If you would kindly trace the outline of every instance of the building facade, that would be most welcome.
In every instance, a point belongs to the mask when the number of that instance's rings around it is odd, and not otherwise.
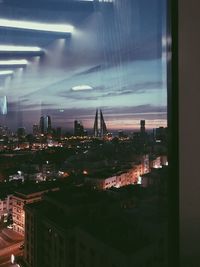
[[[149,173],[150,169],[149,162],[149,155],[145,155],[140,157],[139,161],[136,163],[132,163],[132,168],[126,169],[122,171],[115,173],[113,171],[113,174],[109,176],[104,174],[104,172],[100,173],[97,178],[96,174],[95,177],[91,177],[85,176],[85,181],[89,183],[94,187],[98,189],[103,190],[113,187],[119,188],[120,187],[132,184],[137,184],[139,177],[144,174]]]
[[[6,195],[0,198],[0,219],[5,222],[10,214],[12,214],[12,209],[13,195],[11,194],[7,194],[9,195]]]
[[[162,226],[156,226],[148,235],[148,230],[140,224],[136,224],[137,216],[133,219],[131,213],[129,213],[130,218],[127,221],[124,217],[123,212],[119,214],[116,208],[121,202],[110,197],[105,202],[105,196],[98,200],[94,192],[86,201],[81,197],[79,191],[74,198],[66,200],[71,192],[64,192],[59,196],[61,192],[57,192],[58,194],[54,199],[54,195],[44,197],[42,201],[25,206],[25,211],[26,220],[25,227],[25,240],[24,259],[27,267],[36,267],[40,266],[47,267],[124,267],[136,266],[147,267],[164,267],[166,266],[162,258],[164,249],[160,242],[162,234]],[[151,223],[147,220],[147,223],[151,229]],[[97,196],[100,193],[96,192]]]
[[[49,116],[42,116],[40,119],[40,133],[43,134],[50,133],[52,128],[51,123],[51,117]]]
[[[56,191],[60,189],[58,187],[54,187],[56,188],[47,189],[32,191],[25,190],[17,192],[16,191],[12,198],[12,206],[13,226],[13,230],[22,235],[24,235],[25,219],[24,206],[31,203],[40,201],[42,197],[43,194],[49,191]]]

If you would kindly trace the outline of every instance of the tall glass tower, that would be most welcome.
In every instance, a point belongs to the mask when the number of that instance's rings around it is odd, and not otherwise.
[[[40,119],[40,130],[41,134],[50,133],[51,131],[51,117],[49,116],[42,116]]]

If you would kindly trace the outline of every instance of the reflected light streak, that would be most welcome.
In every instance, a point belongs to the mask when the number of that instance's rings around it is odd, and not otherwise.
[[[0,71],[0,75],[12,75],[13,73],[13,71],[11,70],[6,70],[4,71]]]
[[[0,114],[2,115],[6,115],[7,113],[7,97],[5,96],[1,97],[0,98]]]
[[[61,66],[64,58],[64,51],[66,42],[67,41],[63,38],[56,40],[49,45],[48,48],[45,49],[45,56],[46,54],[45,60],[45,64],[50,65],[57,66],[55,67]]]
[[[5,89],[9,88],[11,81],[11,76],[7,76],[5,79],[4,88]]]
[[[59,52],[57,53],[62,53],[65,47],[66,43],[66,39],[62,38],[63,39],[58,39],[57,41],[56,48],[58,49],[55,49]]]
[[[22,59],[18,60],[0,60],[0,66],[13,65],[27,65],[28,63],[29,62],[25,59]]]
[[[23,72],[23,68],[18,68],[15,72],[15,76],[18,80],[21,79]]]
[[[28,46],[22,46],[6,45],[0,45],[0,52],[39,52],[43,51],[40,47]]]
[[[41,57],[38,56],[34,57],[32,64],[32,69],[37,69],[40,63],[40,58]]]
[[[113,3],[114,0],[76,0],[74,1],[81,2],[98,2],[109,3]]]
[[[35,57],[34,58],[34,63],[38,64],[40,60],[40,58],[41,57],[37,56]]]
[[[44,31],[48,32],[65,33],[72,33],[74,28],[72,25],[56,24],[45,23],[26,21],[22,21],[6,19],[0,19],[0,27],[14,28],[21,29],[29,30]]]

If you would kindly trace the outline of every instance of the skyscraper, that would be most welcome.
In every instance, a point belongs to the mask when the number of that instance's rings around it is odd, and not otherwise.
[[[100,108],[100,121],[98,121],[99,116],[98,115],[98,110],[97,108],[96,112],[94,124],[94,136],[97,137],[102,137],[106,135],[108,133],[106,125],[104,119],[103,114]]]
[[[77,136],[84,136],[84,128],[81,122],[76,120],[74,122],[74,135]]]
[[[145,132],[145,120],[141,120],[140,123],[140,130],[141,134],[144,134]]]
[[[94,124],[94,136],[97,137],[98,135],[98,111],[96,108],[96,112]]]
[[[51,120],[50,116],[42,116],[40,119],[40,132],[41,134],[50,133],[51,131]]]

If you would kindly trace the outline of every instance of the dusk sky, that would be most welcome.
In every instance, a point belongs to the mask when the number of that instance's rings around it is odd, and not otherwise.
[[[152,0],[149,6],[149,0],[115,0],[111,3],[95,3],[91,1],[73,1],[61,0],[57,1],[37,0],[32,4],[25,1],[16,1],[11,2],[5,0],[0,5],[0,34],[1,44],[8,45],[38,46],[45,49],[44,55],[36,57],[32,54],[0,53],[0,60],[17,58],[29,60],[29,64],[25,68],[1,67],[0,71],[5,69],[14,70],[14,75],[0,76],[0,97],[1,113],[6,113],[4,109],[6,95],[7,103],[7,114],[0,114],[0,124],[7,124],[12,130],[23,126],[30,132],[33,124],[38,124],[41,115],[50,115],[52,119],[52,127],[60,126],[64,129],[72,129],[74,119],[81,120],[85,128],[92,128],[93,126],[96,109],[101,107],[108,130],[117,129],[131,130],[139,128],[140,119],[145,119],[147,128],[154,128],[167,125],[167,98],[166,75],[165,29],[166,25],[165,18],[165,0]],[[71,35],[67,34],[44,33],[33,31],[12,29],[1,27],[1,19],[18,20],[72,25],[74,29]]]

